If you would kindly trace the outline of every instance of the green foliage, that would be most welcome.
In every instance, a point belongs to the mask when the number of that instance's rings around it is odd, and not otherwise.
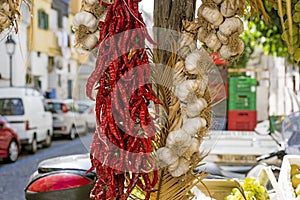
[[[245,29],[241,37],[245,44],[245,49],[243,53],[238,60],[232,63],[231,68],[245,68],[248,61],[251,59],[254,52],[256,48],[262,47],[265,54],[270,55],[281,57],[285,57],[289,56],[287,47],[286,43],[282,40],[281,36],[282,32],[282,27],[280,23],[280,18],[276,11],[273,7],[266,4],[266,10],[270,17],[270,23],[268,24],[265,23],[263,16],[257,16],[257,15],[246,17],[244,20],[245,25]]]

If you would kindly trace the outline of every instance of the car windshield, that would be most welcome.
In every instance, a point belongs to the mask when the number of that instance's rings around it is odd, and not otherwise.
[[[47,106],[47,108],[50,112],[54,113],[58,113],[62,112],[62,104],[61,103],[57,103],[49,102]]]
[[[22,100],[19,98],[3,98],[1,99],[0,100],[0,114],[4,116],[17,115],[24,115],[24,109]]]
[[[78,106],[79,106],[79,110],[82,112],[84,112],[88,110],[89,106],[85,104],[79,103]]]

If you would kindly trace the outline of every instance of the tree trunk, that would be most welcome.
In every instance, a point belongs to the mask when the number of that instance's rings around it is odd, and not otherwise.
[[[154,27],[164,28],[179,31],[182,25],[182,20],[187,20],[192,21],[194,20],[195,12],[196,0],[154,0]],[[162,34],[162,32],[158,33],[154,33],[154,37],[155,41],[159,44],[157,52],[159,56],[159,62],[165,64],[169,56],[169,52],[160,50],[165,49],[171,50],[171,44],[170,42],[177,39],[176,36],[172,35]]]

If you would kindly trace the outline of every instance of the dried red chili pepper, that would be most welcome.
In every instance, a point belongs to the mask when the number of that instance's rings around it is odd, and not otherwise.
[[[147,172],[135,173],[130,178],[125,170],[140,170],[148,168],[152,165],[149,155],[153,148],[152,144],[153,134],[155,131],[147,106],[151,102],[160,103],[153,94],[151,84],[147,83],[150,75],[150,70],[141,66],[150,63],[144,48],[146,39],[153,42],[146,30],[141,14],[138,10],[138,4],[139,0],[115,0],[113,5],[100,1],[101,5],[108,7],[106,18],[104,22],[99,23],[100,35],[98,57],[95,69],[88,80],[87,87],[87,96],[91,98],[92,91],[96,82],[98,91],[96,98],[96,118],[99,129],[95,133],[91,149],[92,168],[96,169],[98,179],[94,188],[91,193],[91,197],[96,200],[103,199],[127,199],[136,184],[140,185],[148,198],[157,181],[157,172],[153,172],[154,177],[151,181]],[[125,175],[128,179],[128,186],[125,188]],[[142,178],[145,182],[144,186],[141,185],[139,178]],[[125,30],[125,34],[115,35]],[[122,173],[119,169],[126,168],[122,175]],[[116,169],[108,167],[113,165]],[[107,145],[110,143],[116,147]],[[120,116],[113,116],[116,114]]]

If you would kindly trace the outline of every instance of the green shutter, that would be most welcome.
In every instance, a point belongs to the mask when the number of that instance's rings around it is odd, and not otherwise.
[[[44,18],[45,22],[45,28],[44,26],[45,30],[48,30],[49,28],[49,15],[45,13],[44,14],[45,20]]]

